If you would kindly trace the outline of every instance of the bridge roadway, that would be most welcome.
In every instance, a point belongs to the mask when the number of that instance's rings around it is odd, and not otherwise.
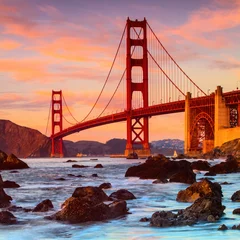
[[[118,113],[112,114],[87,121],[81,122],[71,127],[65,129],[51,136],[51,138],[56,139],[62,138],[71,134],[84,130],[95,127],[117,122],[126,121],[128,115],[131,114],[132,118],[142,117],[147,116],[151,117],[152,116],[167,114],[173,113],[184,112],[185,110],[185,100],[181,100],[179,101],[171,102],[167,103],[159,104],[145,108],[134,109],[129,113],[126,111]],[[214,105],[214,94],[207,96],[199,97],[191,99],[190,107],[204,107]],[[226,105],[232,105],[240,103],[240,89],[235,91],[227,92],[223,94],[225,101]]]

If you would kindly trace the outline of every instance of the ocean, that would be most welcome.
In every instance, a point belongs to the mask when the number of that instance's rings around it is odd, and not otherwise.
[[[181,183],[152,184],[153,180],[142,180],[135,177],[125,178],[125,172],[131,166],[144,162],[144,159],[130,160],[118,158],[99,157],[97,161],[91,161],[90,158],[70,158],[79,162],[75,163],[67,163],[68,158],[53,158],[23,159],[30,167],[30,169],[18,170],[18,173],[10,173],[10,171],[2,171],[1,173],[3,180],[9,180],[17,182],[21,187],[16,189],[5,189],[5,192],[13,198],[12,205],[20,206],[26,208],[33,208],[39,203],[45,199],[50,199],[54,205],[54,209],[48,212],[42,213],[17,211],[12,213],[17,217],[18,224],[14,225],[0,225],[0,240],[35,240],[68,239],[109,239],[113,240],[168,239],[200,240],[205,239],[213,240],[228,239],[239,239],[240,235],[240,231],[231,229],[224,231],[218,231],[218,227],[222,224],[226,225],[230,228],[235,224],[240,224],[240,216],[231,214],[233,210],[240,207],[240,202],[231,202],[231,197],[234,192],[240,189],[240,173],[218,175],[213,177],[215,182],[221,183],[226,181],[233,184],[229,185],[222,185],[223,197],[223,205],[226,205],[225,213],[220,220],[212,223],[208,222],[203,222],[190,226],[159,228],[150,226],[149,222],[140,222],[139,220],[144,217],[150,217],[154,212],[164,210],[174,210],[186,208],[192,203],[181,203],[176,201],[177,192],[188,187],[190,185]],[[72,195],[76,187],[85,186],[98,186],[105,182],[111,182],[112,188],[104,190],[108,196],[113,192],[120,189],[126,189],[133,193],[137,199],[126,201],[130,214],[120,218],[101,222],[91,222],[80,224],[70,224],[47,220],[44,217],[52,214],[60,209],[61,205],[66,199]],[[87,168],[72,168],[72,164],[80,164],[90,166]],[[197,174],[197,179],[204,177],[204,170]],[[104,168],[95,168],[93,167],[100,162]],[[67,174],[84,175],[82,178],[70,176]],[[215,160],[210,163],[215,164],[222,160]],[[93,173],[97,173],[99,177],[92,177]],[[55,180],[59,178],[65,178],[65,181]]]

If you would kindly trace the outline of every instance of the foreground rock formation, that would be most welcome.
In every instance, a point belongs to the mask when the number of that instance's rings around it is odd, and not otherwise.
[[[196,180],[196,176],[192,169],[191,165],[192,164],[185,160],[177,161],[172,161],[162,155],[160,155],[153,157],[149,157],[147,161],[144,163],[137,166],[133,166],[128,169],[125,175],[125,177],[139,177],[142,179],[169,179],[170,182],[179,182],[191,184],[195,182]]]
[[[29,168],[29,167],[26,163],[19,159],[13,154],[8,155],[0,150],[0,170],[7,170],[18,169],[22,169]]]
[[[47,217],[47,219],[53,220],[66,221],[70,223],[78,223],[90,221],[100,221],[115,218],[124,215],[128,213],[127,205],[125,201],[116,201],[109,204],[105,204],[104,202],[109,200],[108,196],[103,192],[103,190],[97,187],[92,187],[82,187],[76,188],[74,192],[71,197],[64,202],[60,211],[51,216]]]

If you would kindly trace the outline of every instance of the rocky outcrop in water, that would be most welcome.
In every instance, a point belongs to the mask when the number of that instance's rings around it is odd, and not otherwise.
[[[87,187],[81,187],[76,189],[71,197],[64,202],[62,206],[62,210],[51,216],[46,218],[52,220],[66,221],[70,223],[78,223],[90,221],[100,221],[104,220],[118,217],[124,215],[128,213],[127,205],[125,201],[119,201],[113,202],[109,204],[106,204],[102,201],[107,201],[109,198],[100,188],[96,187]]]
[[[103,183],[98,187],[101,189],[108,189],[112,187],[111,183]]]
[[[7,225],[11,224],[15,224],[17,222],[16,218],[11,212],[7,211],[0,211],[0,223],[3,224],[7,224]]]
[[[205,171],[208,171],[210,169],[210,165],[207,161],[197,160],[199,161],[195,161],[191,163],[192,170],[193,169]]]
[[[1,151],[0,152],[0,170],[7,170],[18,169],[22,169],[29,168],[29,167],[26,163],[19,159],[13,154],[8,155]]]
[[[33,212],[46,212],[53,208],[53,204],[52,204],[51,200],[47,199],[45,200],[44,200],[36,206],[33,210]]]
[[[110,199],[115,200],[129,200],[136,199],[136,198],[132,193],[125,189],[121,189],[117,191],[112,193],[109,197]]]
[[[237,191],[232,195],[231,200],[234,202],[240,202],[240,190]]]
[[[4,190],[2,190],[4,189],[0,187],[0,208],[4,208],[10,206],[10,202],[12,199],[12,197],[6,194]]]
[[[186,189],[178,192],[176,200],[182,202],[193,202],[199,198],[202,197],[207,196],[212,197],[216,197],[221,199],[222,195],[222,192],[220,184],[216,183],[213,183],[207,179],[203,179],[202,181],[193,183],[193,184]]]
[[[162,155],[160,155],[153,157],[149,157],[147,161],[144,163],[137,166],[133,166],[128,169],[125,175],[125,177],[139,177],[142,179],[169,179],[170,182],[179,182],[191,184],[195,182],[196,180],[196,176],[192,169],[191,165],[192,164],[185,160],[177,161],[172,161]]]

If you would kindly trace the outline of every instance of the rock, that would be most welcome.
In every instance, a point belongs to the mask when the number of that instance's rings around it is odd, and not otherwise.
[[[136,199],[136,198],[132,193],[127,190],[123,189],[121,189],[117,191],[112,193],[109,197],[110,198],[114,200],[127,200]]]
[[[16,219],[16,218],[11,212],[7,211],[0,211],[0,223],[3,224],[15,224],[17,222]]]
[[[11,154],[6,158],[2,158],[2,160],[0,162],[0,170],[4,170],[21,169],[25,169],[30,167],[24,162],[17,158],[15,155]]]
[[[19,188],[20,186],[20,185],[13,181],[7,181],[9,180],[5,181],[4,181],[1,187],[6,188]]]
[[[108,205],[102,202],[108,200],[108,196],[101,189],[97,187],[93,187],[89,186],[90,187],[84,187],[76,188],[74,192],[70,198],[66,200],[62,206],[62,210],[58,212],[51,216],[47,217],[47,219],[53,220],[66,221],[72,223],[78,223],[90,221],[101,221],[109,219],[118,217],[124,215],[128,213],[127,205],[125,201],[120,201],[114,202]]]
[[[170,181],[175,182],[173,181],[179,182],[188,183],[190,184],[196,181],[196,176],[191,167],[191,163],[185,160],[177,161],[173,161],[163,156],[159,156],[159,158],[155,158],[151,157],[146,160],[146,162],[137,166],[133,166],[129,168],[125,174],[125,177],[139,177],[142,179],[170,179]]]
[[[145,218],[142,218],[141,217],[140,222],[149,222],[150,220],[150,218],[144,217]]]
[[[237,191],[232,195],[231,200],[234,202],[240,202],[240,190]]]
[[[89,166],[79,165],[78,164],[74,164],[73,163],[72,168],[85,168]]]
[[[53,208],[53,204],[52,204],[51,200],[47,199],[45,200],[44,200],[36,206],[33,210],[33,212],[43,212],[50,211],[48,210]]]
[[[102,164],[98,164],[93,168],[103,168]]]
[[[6,153],[0,150],[0,163],[1,165],[3,161],[4,162],[7,158],[8,157]]]
[[[229,228],[224,224],[223,224],[219,226],[218,230],[227,230]]]
[[[168,183],[168,180],[166,179],[158,179],[152,182],[154,184],[163,184]]]
[[[70,160],[72,159],[66,161],[66,163],[67,163],[71,162],[69,163],[76,162],[78,161],[74,160]]]
[[[227,162],[222,162],[211,167],[210,166],[209,173],[212,174],[223,174],[237,172],[238,170],[238,162],[232,155],[228,155],[226,161]]]
[[[10,173],[19,173],[19,171],[13,170],[14,171],[10,171]]]
[[[98,177],[98,174],[93,174],[90,176],[94,177]]]
[[[199,221],[207,221],[208,216],[211,215],[216,219],[219,219],[223,214],[223,212],[225,208],[222,204],[221,198],[217,197],[213,197],[206,196],[199,198],[190,206],[184,210],[183,211],[183,216],[188,219],[193,217],[197,219]]]
[[[67,176],[72,177],[77,177],[73,174],[67,174]]]
[[[10,205],[10,201],[12,200],[11,196],[7,195],[3,189],[3,188],[0,187],[0,208],[4,208],[9,206]]]
[[[128,154],[129,155],[125,158],[128,159],[138,159],[138,154],[135,152]]]
[[[203,175],[205,176],[216,176],[216,173],[208,172]]]
[[[200,181],[206,179],[210,180],[211,181],[215,180],[213,179],[215,178],[207,177],[203,178],[205,177],[197,179]]]
[[[192,169],[200,170],[204,171],[208,171],[210,169],[210,165],[207,161],[197,160],[199,161],[192,162],[191,165]]]
[[[61,181],[65,181],[67,179],[60,177],[62,178],[58,178],[54,180]]]
[[[223,185],[232,185],[234,183],[223,182],[219,184]]]
[[[213,197],[217,197],[221,199],[222,195],[222,193],[221,186],[217,183],[213,183],[207,179],[203,179],[202,181],[194,183],[186,189],[178,192],[176,200],[182,202],[193,202],[199,198],[202,197],[206,196]]]
[[[240,214],[240,208],[235,209],[233,210],[233,214]]]
[[[101,189],[108,189],[112,187],[111,183],[103,183],[98,187]]]
[[[232,229],[236,230],[240,230],[240,223],[239,225],[235,226],[237,225],[233,225],[232,228]]]
[[[210,222],[215,222],[216,220],[214,216],[213,215],[209,215],[207,218],[207,221]]]

